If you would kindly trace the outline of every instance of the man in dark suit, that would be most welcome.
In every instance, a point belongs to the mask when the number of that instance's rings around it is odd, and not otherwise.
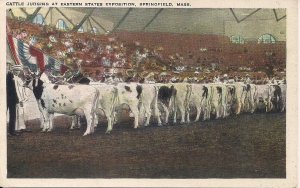
[[[9,112],[9,135],[14,136],[19,134],[15,133],[16,117],[16,104],[20,102],[19,101],[17,94],[16,89],[14,78],[14,77],[13,73],[10,71],[8,71],[6,75],[7,99],[7,108]]]

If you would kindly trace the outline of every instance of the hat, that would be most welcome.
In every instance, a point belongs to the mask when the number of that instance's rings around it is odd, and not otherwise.
[[[23,66],[21,65],[13,65],[12,68],[12,70],[20,71],[23,70]]]

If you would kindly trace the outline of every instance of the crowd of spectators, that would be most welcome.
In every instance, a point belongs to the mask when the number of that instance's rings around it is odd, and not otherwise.
[[[16,38],[43,51],[54,58],[58,60],[71,69],[83,71],[82,67],[103,67],[123,69],[124,71],[118,76],[124,80],[129,79],[125,77],[137,77],[132,80],[138,80],[154,72],[153,80],[160,82],[165,82],[170,80],[183,81],[185,77],[196,80],[211,80],[216,76],[226,73],[232,77],[242,77],[248,74],[254,79],[276,76],[280,77],[285,76],[285,70],[281,67],[271,67],[271,75],[266,71],[262,71],[267,74],[262,74],[261,71],[254,70],[256,66],[242,67],[221,67],[225,58],[205,59],[198,57],[193,50],[185,54],[181,52],[169,53],[161,46],[146,46],[137,41],[125,41],[113,35],[97,35],[90,33],[81,33],[69,31],[60,31],[53,27],[34,24],[18,20],[8,19],[9,32]],[[98,72],[97,75],[93,74],[88,76],[100,78],[105,76],[105,72]],[[205,48],[201,48],[198,53],[208,53],[209,49]],[[129,68],[136,73],[132,75],[127,75],[126,72]],[[166,75],[160,75],[161,72],[166,72]],[[216,53],[223,50],[218,48]],[[194,64],[198,66],[189,66]],[[143,74],[140,72],[146,72]]]

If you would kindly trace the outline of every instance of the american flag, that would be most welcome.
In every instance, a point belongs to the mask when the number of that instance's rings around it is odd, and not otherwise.
[[[46,54],[41,50],[24,42],[24,41],[18,39],[14,37],[10,34],[7,34],[7,41],[11,54],[12,58],[17,65],[22,65],[28,67],[31,71],[36,72],[36,71],[43,72],[44,72],[46,68],[49,72],[50,71],[55,74],[62,74],[66,71],[66,67],[63,64],[63,63],[52,57]]]

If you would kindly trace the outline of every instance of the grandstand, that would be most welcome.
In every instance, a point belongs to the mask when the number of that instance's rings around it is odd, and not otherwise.
[[[23,31],[28,35],[22,41],[29,43],[33,36],[36,40],[32,46],[58,60],[65,70],[81,67],[83,74],[98,80],[104,75],[110,72],[120,73],[125,80],[128,71],[137,72],[143,71],[143,75],[154,71],[157,76],[158,70],[167,72],[170,76],[174,75],[177,66],[183,66],[188,67],[176,77],[195,76],[194,72],[201,70],[196,76],[201,80],[225,73],[231,77],[251,75],[252,79],[260,79],[277,76],[281,78],[285,77],[286,52],[285,9],[279,9],[145,9],[123,8],[119,9],[107,8],[103,9],[91,8],[21,8],[7,10],[7,17],[9,29],[14,37]]]

